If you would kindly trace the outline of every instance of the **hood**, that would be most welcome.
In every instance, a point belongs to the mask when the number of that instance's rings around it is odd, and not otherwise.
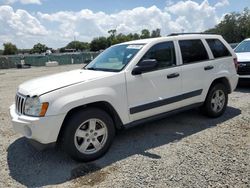
[[[25,82],[19,86],[18,91],[20,93],[24,95],[34,96],[38,96],[51,91],[70,86],[76,84],[88,81],[95,79],[99,79],[114,74],[113,72],[109,72],[97,71],[78,69],[80,70],[76,70],[60,73],[47,76],[38,78]]]
[[[238,61],[239,62],[250,62],[250,52],[244,52],[240,53],[236,53]]]

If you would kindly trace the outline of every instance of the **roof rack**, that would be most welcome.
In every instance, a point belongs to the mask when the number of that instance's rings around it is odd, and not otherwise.
[[[172,33],[167,36],[173,36],[184,35],[197,34],[204,34],[202,35],[207,34],[212,34],[210,33],[205,33],[199,32],[201,33],[197,32],[193,32],[189,33]]]

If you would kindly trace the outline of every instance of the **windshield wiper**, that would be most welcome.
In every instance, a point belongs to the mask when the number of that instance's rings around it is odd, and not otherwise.
[[[84,68],[87,70],[93,70],[98,71],[111,72],[119,72],[119,70],[112,69],[98,68],[91,67],[89,68]]]
[[[89,68],[84,68],[87,70],[99,70],[93,67],[91,67]]]

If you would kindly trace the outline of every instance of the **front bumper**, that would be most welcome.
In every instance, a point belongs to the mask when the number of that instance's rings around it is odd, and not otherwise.
[[[237,73],[239,74],[239,77],[244,79],[245,78],[250,78],[250,62],[241,62],[239,61],[238,63],[239,67],[238,65],[238,69]]]
[[[57,115],[58,116],[38,117],[32,117],[24,115],[20,115],[16,113],[15,105],[13,104],[10,108],[10,113],[12,120],[12,124],[15,131],[16,132],[21,134],[27,138],[35,141],[42,144],[48,144],[56,142],[57,140],[58,135],[65,116],[65,114]]]
[[[239,75],[239,78],[242,79],[250,79],[250,74],[248,75]]]

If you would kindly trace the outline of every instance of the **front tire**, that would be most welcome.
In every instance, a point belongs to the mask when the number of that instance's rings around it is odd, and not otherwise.
[[[210,88],[205,101],[201,109],[202,109],[202,112],[206,115],[213,118],[216,118],[222,115],[225,111],[227,106],[228,100],[228,93],[226,88],[224,84],[218,83],[219,84],[212,85],[211,88]]]
[[[115,130],[113,121],[109,115],[104,111],[97,108],[89,108],[84,110],[79,111],[72,115],[66,122],[65,128],[64,128],[63,132],[62,145],[62,149],[74,159],[78,161],[82,161],[86,162],[88,161],[92,161],[99,158],[105,154],[108,150],[112,142],[115,135]]]

